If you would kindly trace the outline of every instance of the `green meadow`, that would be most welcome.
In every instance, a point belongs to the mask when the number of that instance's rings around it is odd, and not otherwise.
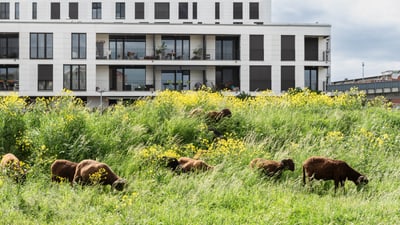
[[[269,92],[260,93],[256,98],[242,94],[234,96],[206,91],[194,92],[161,92],[154,98],[145,98],[129,103],[121,103],[108,107],[103,111],[87,108],[82,101],[67,91],[56,97],[45,99],[39,98],[32,102],[14,95],[0,97],[0,154],[14,153],[23,163],[28,172],[25,184],[16,183],[4,174],[0,175],[0,224],[209,224],[398,224],[400,220],[400,111],[394,109],[382,98],[367,100],[365,95],[354,90],[348,93],[329,96],[308,91],[293,90],[281,96],[274,96]],[[50,182],[50,165],[56,159],[66,159],[77,162],[86,159],[94,159],[108,164],[116,174],[127,180],[128,186],[120,193],[107,186],[84,186]],[[354,169],[369,178],[369,184],[359,187],[349,180],[335,192],[333,181],[315,181],[304,186],[302,179],[302,162],[311,156],[323,156],[344,160]],[[175,157],[197,157],[216,167],[212,171],[177,174],[166,168],[161,161],[162,156]],[[280,178],[269,178],[249,168],[250,160],[258,157],[280,161],[285,158],[292,158],[295,163],[295,171],[285,171]],[[233,117],[224,118],[217,122],[205,120],[205,114],[210,111],[217,111],[229,107]],[[209,127],[224,133],[225,139],[216,139]],[[190,114],[195,109],[198,113]]]

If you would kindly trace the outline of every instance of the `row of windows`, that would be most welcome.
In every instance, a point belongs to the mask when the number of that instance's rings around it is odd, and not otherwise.
[[[170,19],[170,2],[156,2],[154,5],[154,11],[155,19]],[[189,3],[185,2],[180,2],[178,5],[178,19],[189,19]],[[233,19],[238,20],[243,20],[243,3],[239,2],[233,2]],[[126,2],[117,2],[115,6],[115,19],[125,19],[126,11],[125,6]],[[79,2],[69,2],[69,19],[79,19]],[[92,19],[102,19],[102,2],[92,2]],[[259,19],[259,2],[249,2],[249,19]],[[144,2],[135,2],[135,19],[145,19],[145,11]],[[60,12],[61,8],[59,2],[51,2],[51,8],[50,19],[60,19]],[[0,3],[0,19],[10,19],[10,3]],[[32,19],[37,19],[38,11],[37,2],[32,2]],[[192,19],[197,19],[197,2],[192,2]],[[215,19],[220,19],[220,2],[215,2]],[[19,4],[18,1],[15,5],[15,19],[19,19]]]
[[[145,66],[110,66],[109,82],[111,91],[128,91],[145,90],[146,86],[146,71]],[[86,65],[75,65],[67,64],[63,66],[63,88],[78,91],[86,91],[87,79]],[[161,89],[164,90],[168,89],[173,90],[190,90],[190,70],[161,70]],[[229,89],[234,90],[240,87],[240,67],[234,66],[232,67],[227,66],[223,67],[216,67],[216,73],[215,77],[216,87],[218,90]],[[271,66],[250,66],[250,91],[267,90],[271,90],[272,85],[271,72]],[[19,70],[18,66],[12,65],[2,65],[0,68],[0,90],[14,91],[18,88],[19,74]],[[53,65],[49,64],[40,64],[38,67],[38,91],[53,91]],[[281,66],[281,90],[286,91],[291,88],[295,88],[295,66]],[[318,90],[318,67],[305,67],[304,72],[304,86],[314,90]]]

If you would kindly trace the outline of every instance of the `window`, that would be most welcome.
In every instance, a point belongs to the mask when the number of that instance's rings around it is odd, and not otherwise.
[[[250,60],[264,60],[264,36],[262,35],[250,35]]]
[[[295,88],[295,66],[282,66],[281,69],[281,90],[283,91],[287,91],[292,88]]]
[[[116,5],[116,19],[125,19],[125,3],[119,2],[117,2]]]
[[[0,3],[0,19],[8,19],[10,18],[9,13],[9,7],[10,9],[9,3],[5,3],[4,2]]]
[[[102,17],[102,4],[99,2],[93,2],[92,5],[92,19],[101,19]]]
[[[240,67],[230,67],[226,66],[228,67],[216,67],[216,85],[217,90],[223,90],[225,89],[235,91],[239,91],[240,89]]]
[[[220,19],[220,4],[221,3],[217,2],[215,4],[215,19],[218,19],[216,20]]]
[[[190,56],[190,37],[188,36],[162,36],[162,42],[168,47],[165,49],[165,53],[164,57],[166,57],[166,59],[180,59],[189,60]]]
[[[193,2],[192,5],[192,15],[193,19],[197,19],[197,2]]]
[[[304,85],[305,87],[311,89],[309,90],[317,91],[318,89],[318,72],[317,67],[305,67],[305,71],[304,76],[305,83]]]
[[[15,18],[16,20],[19,19],[20,15],[19,2],[16,2],[15,5]]]
[[[257,2],[250,2],[249,5],[249,18],[252,19],[259,19],[259,3]]]
[[[111,66],[110,69],[110,90],[113,91],[129,91],[144,90],[146,83],[146,70],[144,66]]]
[[[190,80],[190,71],[188,70],[162,70],[161,73],[162,90],[189,90],[190,88],[189,82]]]
[[[281,38],[281,60],[284,61],[294,61],[295,59],[295,36],[293,35],[282,35]]]
[[[49,91],[53,90],[53,65],[38,65],[38,90],[41,91]]]
[[[179,3],[179,19],[188,19],[188,3]]]
[[[37,19],[37,2],[33,2],[32,5],[32,19]]]
[[[233,19],[243,19],[243,12],[242,7],[243,9],[243,3],[235,2],[233,4]]]
[[[64,67],[63,88],[64,88],[75,91],[85,91],[86,89],[86,65],[64,65]]]
[[[78,3],[76,2],[70,2],[69,5],[69,18],[72,19],[78,19]]]
[[[19,69],[17,65],[0,65],[0,90],[5,91],[13,91],[18,90],[19,74]]]
[[[51,19],[60,19],[60,3],[54,2],[52,2],[51,5]]]
[[[138,59],[144,57],[146,53],[146,40],[145,36],[122,36],[112,35],[109,39],[110,59]]]
[[[30,36],[30,58],[33,59],[52,59],[53,57],[53,34],[51,33],[31,33]]]
[[[271,66],[250,66],[250,91],[256,91],[271,90]]]
[[[86,34],[84,33],[73,33],[72,36],[72,48],[71,46],[72,59],[85,59],[86,57]]]
[[[169,3],[155,3],[155,19],[169,19],[170,17],[169,7]]]
[[[144,2],[136,2],[135,5],[135,19],[144,19]]]
[[[240,43],[240,39],[239,37],[235,37],[217,36],[216,39],[216,60],[240,60],[240,49],[239,47]]]
[[[19,35],[16,33],[0,33],[0,58],[18,58],[19,56]]]
[[[318,42],[319,42],[318,38],[308,37],[306,37],[305,40],[305,56],[304,56],[306,61],[317,61],[318,59]]]

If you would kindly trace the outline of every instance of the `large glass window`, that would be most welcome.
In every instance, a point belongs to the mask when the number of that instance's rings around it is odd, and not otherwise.
[[[249,5],[249,19],[259,19],[259,3],[257,2],[250,2]]]
[[[19,58],[19,37],[17,33],[0,33],[0,58]]]
[[[18,66],[14,65],[0,65],[0,90],[7,91],[13,91],[18,90],[19,74],[19,70]]]
[[[295,59],[295,36],[293,35],[282,35],[281,38],[281,60],[284,61],[294,61]]]
[[[110,91],[134,91],[145,90],[146,78],[146,70],[144,66],[110,66]]]
[[[170,14],[169,3],[165,2],[161,3],[155,3],[155,19],[168,19],[170,18]]]
[[[164,54],[165,59],[175,59],[179,60],[180,59],[189,60],[190,56],[190,40],[189,36],[163,36],[162,38],[162,42],[165,43],[166,47],[165,52],[165,56]]]
[[[101,2],[93,2],[92,5],[92,19],[101,19],[102,17],[102,6]]]
[[[239,37],[233,37],[217,36],[216,39],[216,59],[219,60],[239,60],[240,58],[240,50],[239,46],[240,44]]]
[[[0,19],[9,19],[10,17],[10,11],[9,13],[10,8],[9,3],[7,3],[1,2],[0,5]]]
[[[162,90],[189,90],[190,88],[190,71],[188,70],[162,70],[161,74]]]
[[[51,33],[31,33],[30,36],[30,58],[33,59],[52,59],[53,57],[53,34]]]
[[[264,36],[262,35],[250,35],[250,60],[264,60]]]
[[[72,59],[86,59],[86,34],[84,33],[74,33],[73,32],[72,37],[71,56]]]
[[[225,89],[235,91],[239,91],[240,89],[240,67],[216,67],[216,86],[217,90],[223,90]]]
[[[135,5],[135,19],[144,19],[144,2],[136,2]]]
[[[318,90],[318,71],[317,67],[305,67],[305,71],[304,75],[305,85],[303,85],[311,90],[316,91]]]
[[[116,5],[116,19],[125,19],[125,3],[121,2],[117,2]]]
[[[180,3],[179,4],[179,19],[188,19],[188,3],[184,2],[184,3],[182,2]]]
[[[77,91],[85,91],[86,89],[86,65],[64,65],[64,70],[63,87],[70,90]]]
[[[292,88],[295,88],[295,66],[281,66],[281,90],[283,91],[287,91]]]
[[[60,3],[58,2],[52,2],[51,5],[51,19],[60,19]]]
[[[250,66],[250,91],[256,91],[271,90],[271,66]]]
[[[243,19],[243,3],[239,2],[234,2],[233,5],[233,19]]]
[[[146,41],[145,36],[110,36],[109,44],[110,54],[110,59],[135,59],[144,58],[146,51]]]
[[[49,64],[51,65],[38,65],[38,90],[40,91],[53,90],[53,65]]]
[[[32,19],[37,19],[37,2],[32,2]]]

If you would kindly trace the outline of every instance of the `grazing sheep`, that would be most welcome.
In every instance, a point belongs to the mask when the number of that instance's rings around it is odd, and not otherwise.
[[[22,183],[25,181],[26,177],[26,170],[21,167],[21,163],[19,159],[13,154],[11,153],[6,153],[2,158],[0,165],[2,169],[3,173],[4,173],[9,177],[14,178],[17,183]]]
[[[353,169],[345,162],[341,160],[336,160],[324,157],[319,157],[315,156],[311,157],[304,161],[303,166],[303,183],[306,184],[306,175],[310,182],[314,178],[318,180],[320,179],[325,180],[334,180],[335,188],[335,192],[340,183],[343,188],[345,183],[346,179],[353,181],[357,185],[364,184],[368,184],[368,179],[363,175]]]
[[[281,160],[281,162],[271,160],[267,160],[262,158],[254,158],[250,163],[250,167],[252,168],[256,168],[262,171],[266,175],[271,177],[275,175],[279,177],[284,170],[289,170],[294,171],[295,167],[295,165],[292,159],[285,159]]]
[[[107,164],[87,159],[89,160],[84,160],[79,163],[76,168],[73,180],[73,182],[82,184],[83,185],[88,185],[92,184],[99,183],[103,185],[110,185],[114,188],[119,191],[123,190],[124,186],[126,185],[126,181],[115,174]]]
[[[224,109],[219,112],[215,111],[211,111],[207,113],[206,117],[208,120],[217,122],[223,118],[226,117],[231,117],[232,115],[231,111],[228,109],[226,108]]]
[[[194,159],[186,157],[182,157],[178,159],[179,164],[179,168],[180,168],[182,172],[198,171],[200,170],[204,171],[208,170],[212,170],[214,167],[209,165],[202,160]]]
[[[63,180],[67,180],[72,184],[75,172],[76,166],[77,168],[78,163],[67,160],[61,159],[54,161],[51,166],[51,177],[52,181],[59,182]]]

